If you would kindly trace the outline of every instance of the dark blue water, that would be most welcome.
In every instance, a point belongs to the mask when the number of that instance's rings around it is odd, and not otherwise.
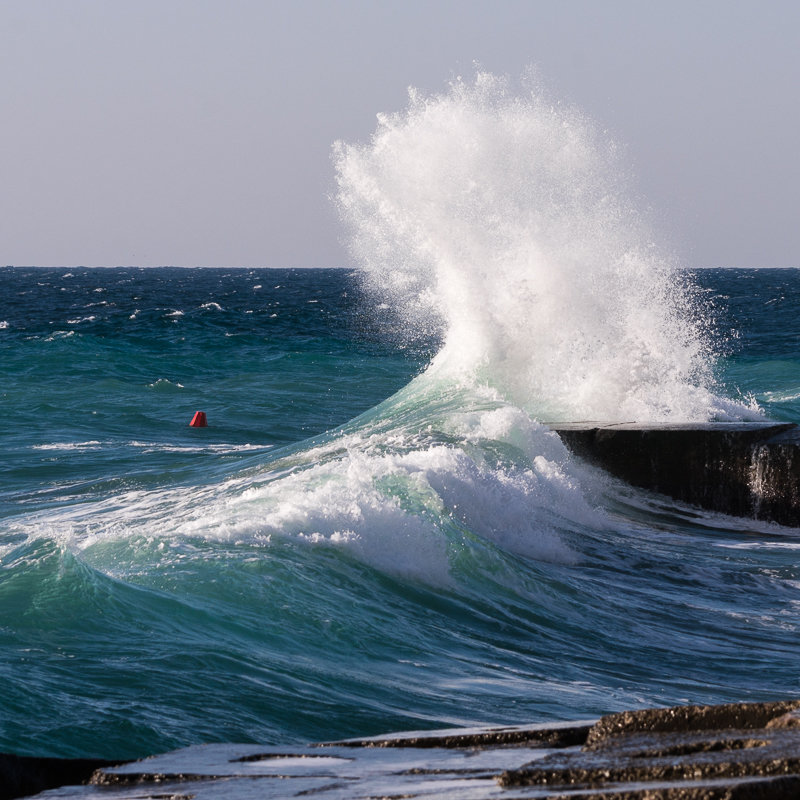
[[[0,391],[3,413],[0,487],[0,752],[133,757],[206,741],[288,743],[456,724],[583,718],[629,707],[800,696],[800,539],[798,531],[690,511],[617,484],[571,457],[536,415],[537,402],[512,402],[491,381],[490,367],[468,381],[429,363],[442,344],[435,328],[409,337],[401,315],[362,292],[357,274],[345,270],[7,269],[0,269]],[[715,270],[694,272],[698,316],[713,339],[712,392],[731,408],[795,422],[800,416],[800,270]],[[206,411],[209,428],[187,426],[195,410]]]
[[[720,376],[727,392],[751,395],[771,418],[800,422],[800,372],[797,367],[800,354],[800,326],[797,319],[800,306],[800,283],[797,269],[761,269],[757,270],[705,270],[695,273],[696,280],[703,290],[705,299],[715,311],[713,315],[718,336],[728,341],[718,349],[725,355],[720,361]]]

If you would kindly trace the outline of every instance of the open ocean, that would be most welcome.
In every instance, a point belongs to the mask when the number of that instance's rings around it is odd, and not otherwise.
[[[382,120],[373,142],[337,148],[338,201],[359,269],[0,268],[0,687],[0,751],[39,755],[133,758],[201,742],[299,743],[412,729],[589,718],[616,710],[664,705],[800,697],[800,531],[690,509],[621,484],[570,455],[546,423],[592,420],[671,422],[768,418],[800,422],[800,270],[680,270],[655,253],[608,183],[604,149],[587,129],[535,101],[513,102],[479,82]],[[196,410],[207,412],[208,428],[188,427]],[[569,132],[566,156],[553,129]]]

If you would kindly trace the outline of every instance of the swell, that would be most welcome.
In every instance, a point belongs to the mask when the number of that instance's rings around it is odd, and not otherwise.
[[[461,518],[416,505],[416,517],[430,521],[447,551],[447,577],[429,571],[429,553],[404,537],[398,519],[381,519],[378,531],[368,517],[356,536],[329,536],[312,517],[296,529],[283,521],[278,534],[271,528],[268,498],[227,496],[232,529],[214,536],[218,499],[199,497],[194,530],[187,524],[189,507],[131,508],[129,520],[95,514],[71,527],[56,521],[4,551],[0,599],[6,612],[0,670],[5,684],[2,740],[17,752],[131,757],[202,741],[296,742],[446,725],[580,718],[638,705],[776,697],[795,684],[797,634],[795,569],[787,559],[797,542],[779,533],[760,537],[714,525],[713,519],[682,519],[667,508],[649,507],[638,524],[618,492],[606,504],[607,526],[560,526],[561,552],[522,551]],[[381,537],[400,539],[399,549],[381,553]],[[415,575],[408,573],[409,547],[420,561]],[[355,518],[340,516],[341,531]],[[331,526],[338,509],[332,508],[325,524]],[[212,524],[200,525],[201,512]]]

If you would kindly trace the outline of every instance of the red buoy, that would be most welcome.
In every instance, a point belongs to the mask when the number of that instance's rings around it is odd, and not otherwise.
[[[197,411],[194,415],[190,423],[190,427],[207,427],[207,422],[206,413],[202,411]]]

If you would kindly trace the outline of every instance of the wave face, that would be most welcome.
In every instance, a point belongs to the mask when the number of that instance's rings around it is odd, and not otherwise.
[[[702,314],[692,303],[693,289],[654,244],[648,225],[629,198],[616,145],[574,109],[553,102],[531,77],[516,94],[508,80],[481,72],[471,84],[457,79],[443,95],[425,95],[413,89],[405,113],[379,115],[378,128],[368,145],[335,145],[339,207],[352,232],[352,253],[363,266],[372,289],[390,302],[410,332],[443,328],[444,344],[434,368],[497,389],[502,397],[545,421],[700,421],[736,418],[747,411],[713,393],[713,355]]]

